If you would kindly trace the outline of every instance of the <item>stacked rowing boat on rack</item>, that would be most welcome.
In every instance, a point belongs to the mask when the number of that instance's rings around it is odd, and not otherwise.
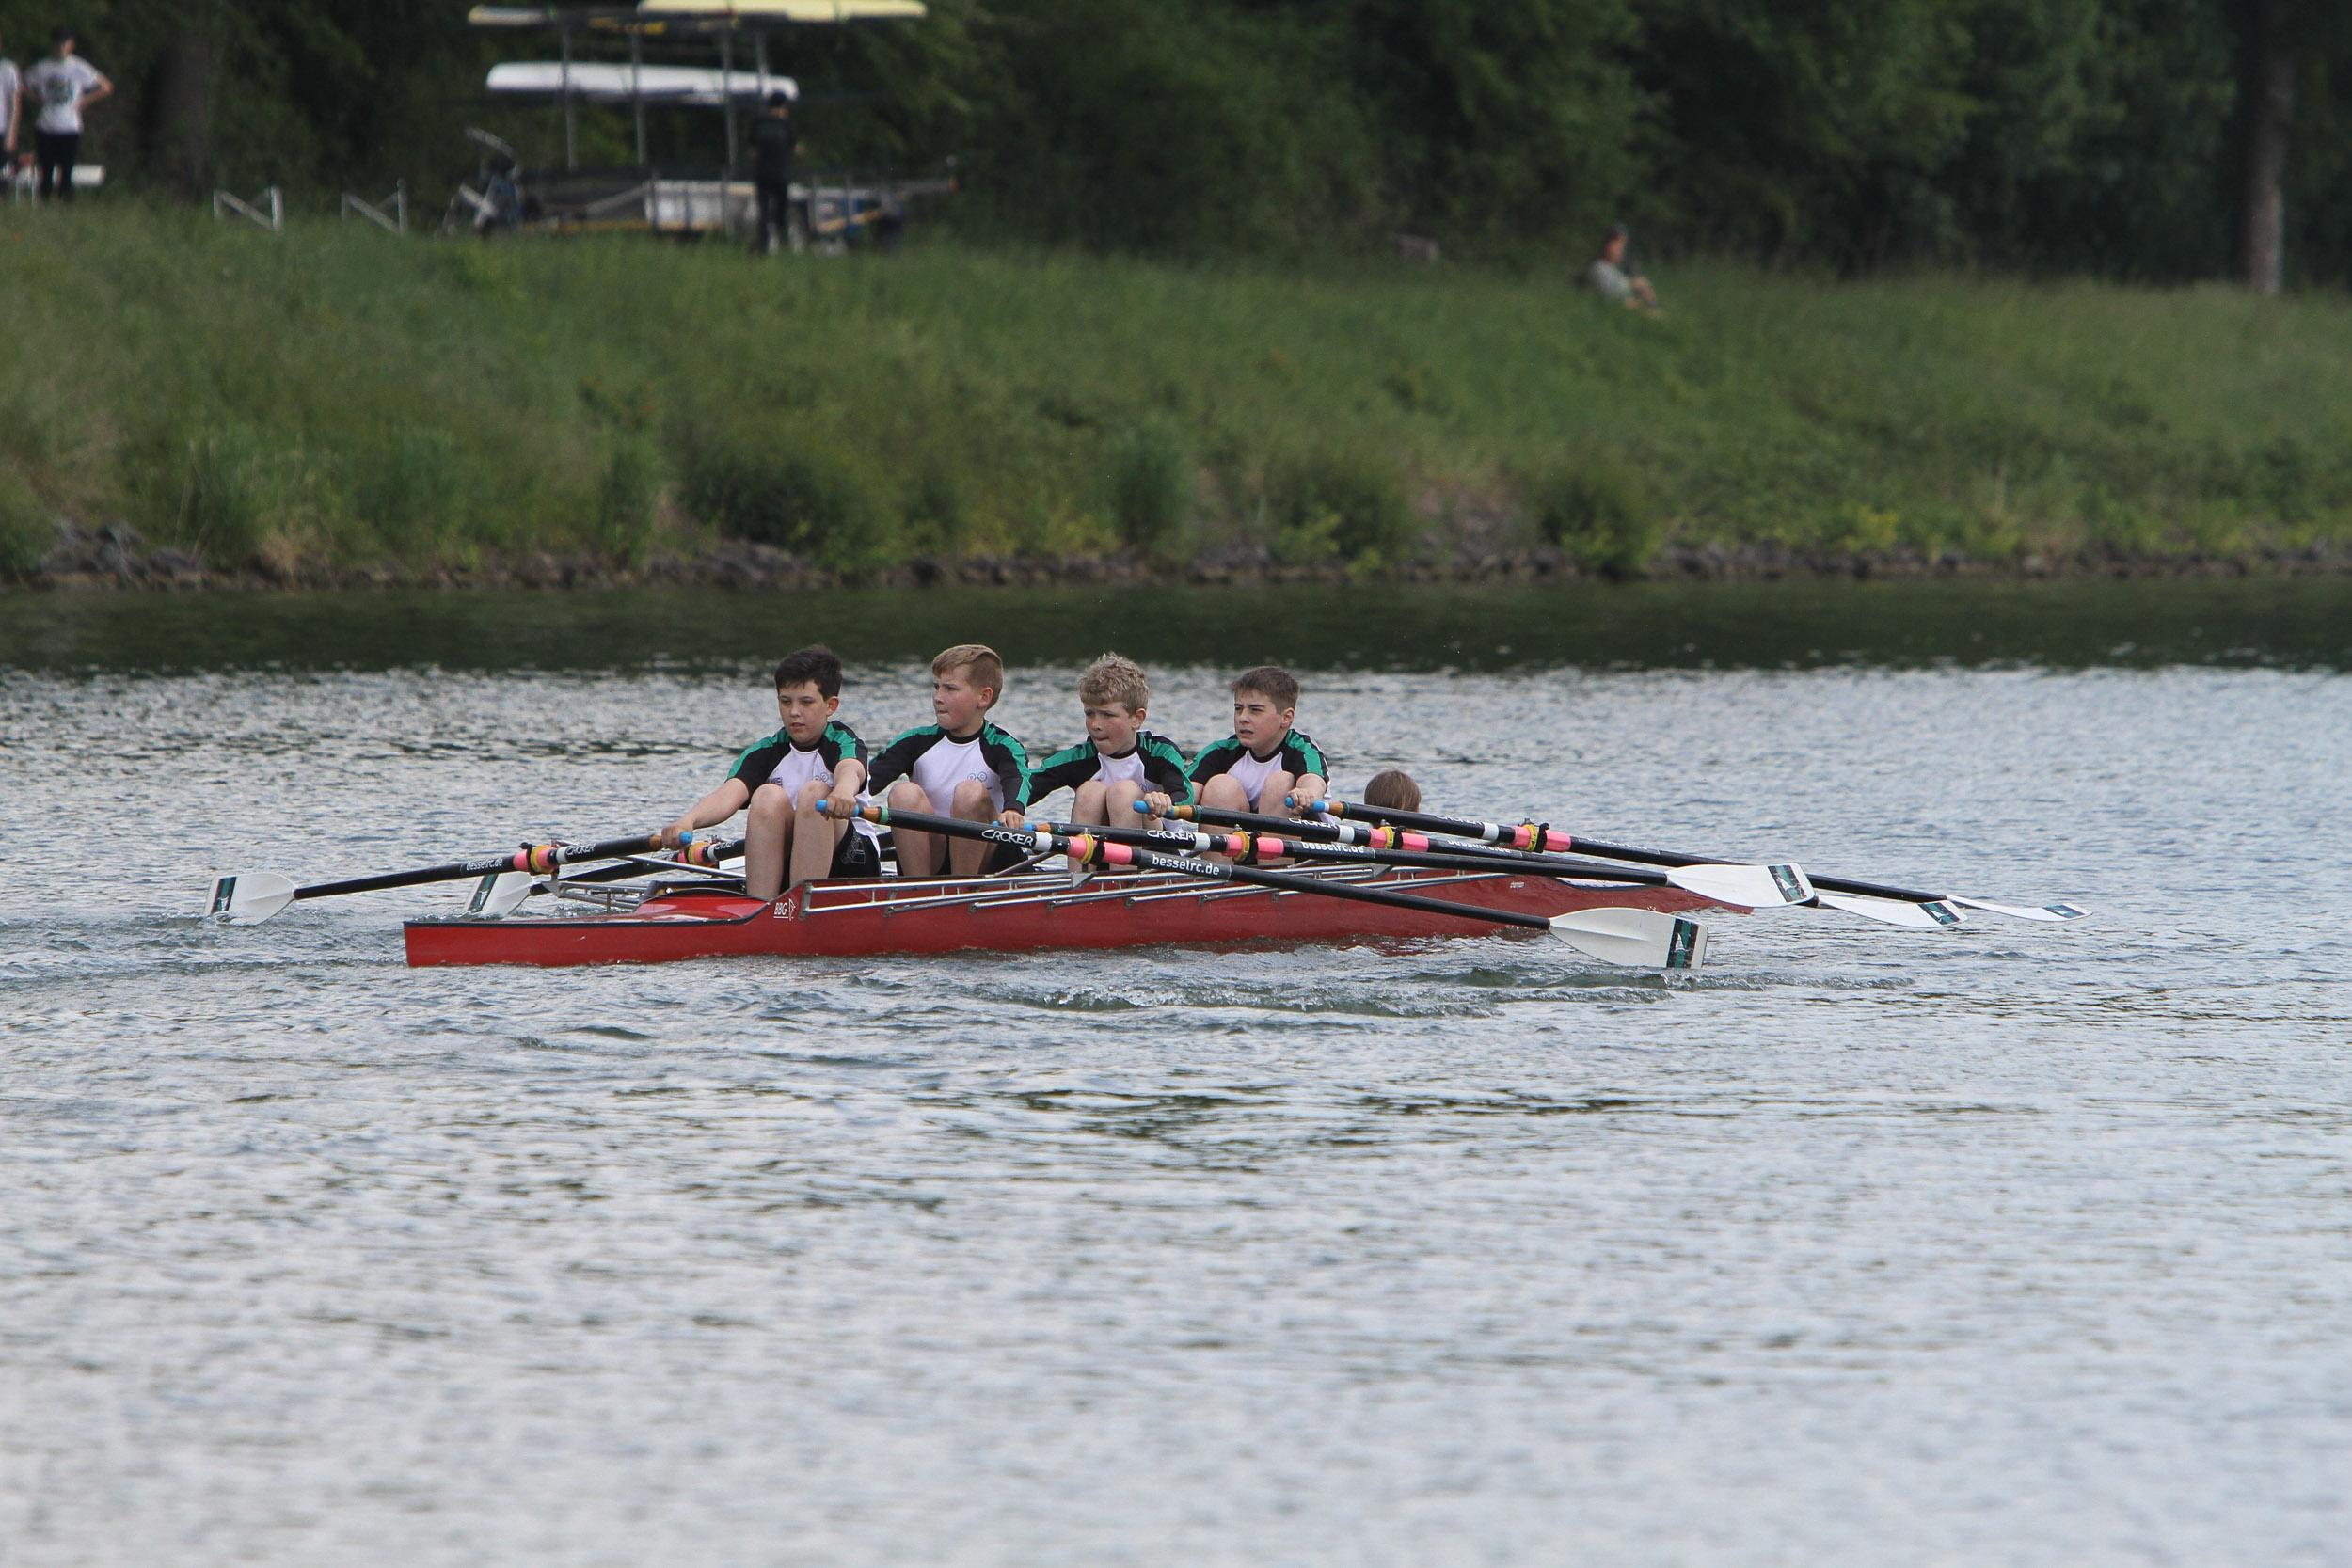
[[[1022,857],[1013,870],[976,878],[839,879],[803,883],[771,903],[751,898],[727,868],[742,846],[702,842],[664,856],[651,838],[526,846],[517,852],[305,887],[266,872],[215,878],[206,912],[230,923],[254,924],[302,899],[472,879],[476,883],[467,912],[404,923],[410,965],[517,964],[568,966],[748,955],[843,957],[1257,942],[1359,942],[1524,933],[1549,936],[1602,962],[1671,971],[1701,968],[1708,936],[1700,912],[1819,908],[1894,926],[1933,930],[1963,924],[1974,911],[2041,923],[2073,920],[2088,912],[2069,903],[2025,906],[1807,874],[1794,863],[1756,864],[1576,837],[1538,823],[1512,827],[1327,800],[1304,820],[1184,807],[1164,830],[1046,823],[1020,829],[865,807],[869,821],[1003,845]]]

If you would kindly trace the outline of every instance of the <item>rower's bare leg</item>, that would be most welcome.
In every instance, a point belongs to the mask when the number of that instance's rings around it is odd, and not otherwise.
[[[1227,812],[1250,812],[1252,808],[1241,785],[1228,774],[1217,774],[1204,783],[1200,791],[1200,805]]]
[[[1248,812],[1252,809],[1248,797],[1242,786],[1229,775],[1220,774],[1211,778],[1202,784],[1200,794],[1200,806],[1227,812]],[[1208,858],[1231,864],[1231,857],[1213,853]]]
[[[1091,781],[1077,786],[1070,819],[1073,825],[1103,825],[1108,822],[1105,787],[1100,781]],[[1066,857],[1073,880],[1082,879],[1086,875],[1085,863],[1074,857]]]
[[[893,825],[898,872],[901,877],[925,878],[938,875],[943,846],[940,836]],[[912,783],[903,781],[892,785],[886,802],[892,810],[936,816],[940,814],[926,792]]]
[[[842,833],[853,831],[849,820],[829,818],[820,809],[832,793],[827,782],[813,780],[804,784],[792,818],[789,886],[823,878],[829,873]]]
[[[993,822],[998,814],[986,785],[967,779],[957,785],[951,815],[964,820],[982,824]],[[982,840],[957,838],[949,843],[947,852],[951,874],[958,877],[973,877],[977,875],[993,846]]]
[[[1296,817],[1298,813],[1284,803],[1295,781],[1295,776],[1283,771],[1277,771],[1267,775],[1263,784],[1260,798],[1260,811],[1268,816]]]
[[[764,901],[778,898],[783,887],[783,875],[792,837],[794,815],[790,797],[780,784],[764,784],[753,793],[748,808],[745,857],[746,890],[751,897]]]
[[[1267,815],[1296,818],[1300,814],[1286,804],[1286,798],[1296,781],[1295,776],[1281,770],[1268,775],[1263,782],[1260,798],[1261,809]],[[1288,866],[1294,863],[1286,856],[1262,861],[1262,863],[1279,866]]]
[[[1147,824],[1154,829],[1162,825],[1159,818],[1137,812],[1135,808],[1147,792],[1147,786],[1139,782],[1121,780],[1109,784],[1106,790],[1104,820],[1111,825],[1129,827]]]

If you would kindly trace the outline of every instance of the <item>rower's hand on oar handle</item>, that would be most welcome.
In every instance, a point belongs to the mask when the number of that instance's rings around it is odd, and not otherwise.
[[[1168,816],[1173,804],[1171,797],[1164,791],[1152,791],[1136,802],[1136,809],[1155,817],[1165,818]]]
[[[855,789],[836,784],[825,802],[826,816],[845,819],[857,816],[858,804]]]
[[[683,817],[655,832],[651,836],[660,849],[673,850],[691,843],[696,828],[690,816]]]

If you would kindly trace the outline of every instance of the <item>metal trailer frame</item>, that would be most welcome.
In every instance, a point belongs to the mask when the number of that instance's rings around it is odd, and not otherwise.
[[[764,103],[771,88],[767,43],[771,32],[811,25],[851,25],[903,18],[850,16],[841,6],[824,22],[755,8],[741,10],[717,0],[705,8],[684,8],[694,0],[678,0],[679,9],[589,5],[528,7],[479,5],[468,16],[475,27],[555,29],[560,40],[565,172],[578,173],[577,97],[571,87],[574,34],[608,37],[626,34],[629,43],[630,96],[637,166],[650,176],[644,96],[639,78],[644,67],[644,40],[649,35],[715,35],[719,49],[726,159],[720,182],[662,182],[649,178],[643,189],[648,228],[662,229],[655,214],[665,194],[658,187],[694,185],[696,190],[665,193],[690,214],[706,196],[718,206],[722,231],[733,237],[739,206],[736,197],[740,149],[733,80],[736,35],[748,32],[753,41],[757,101]],[[930,192],[907,189],[885,192],[894,211],[901,210],[905,196]],[[841,204],[845,219],[855,204],[845,194]],[[746,211],[755,202],[746,184]],[[808,229],[819,230],[812,210]],[[637,192],[608,199],[624,202]]]

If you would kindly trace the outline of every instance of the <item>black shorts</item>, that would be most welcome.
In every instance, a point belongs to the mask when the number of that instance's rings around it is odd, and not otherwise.
[[[855,879],[878,878],[881,874],[880,862],[874,839],[851,826],[837,840],[828,877],[834,879]]]

